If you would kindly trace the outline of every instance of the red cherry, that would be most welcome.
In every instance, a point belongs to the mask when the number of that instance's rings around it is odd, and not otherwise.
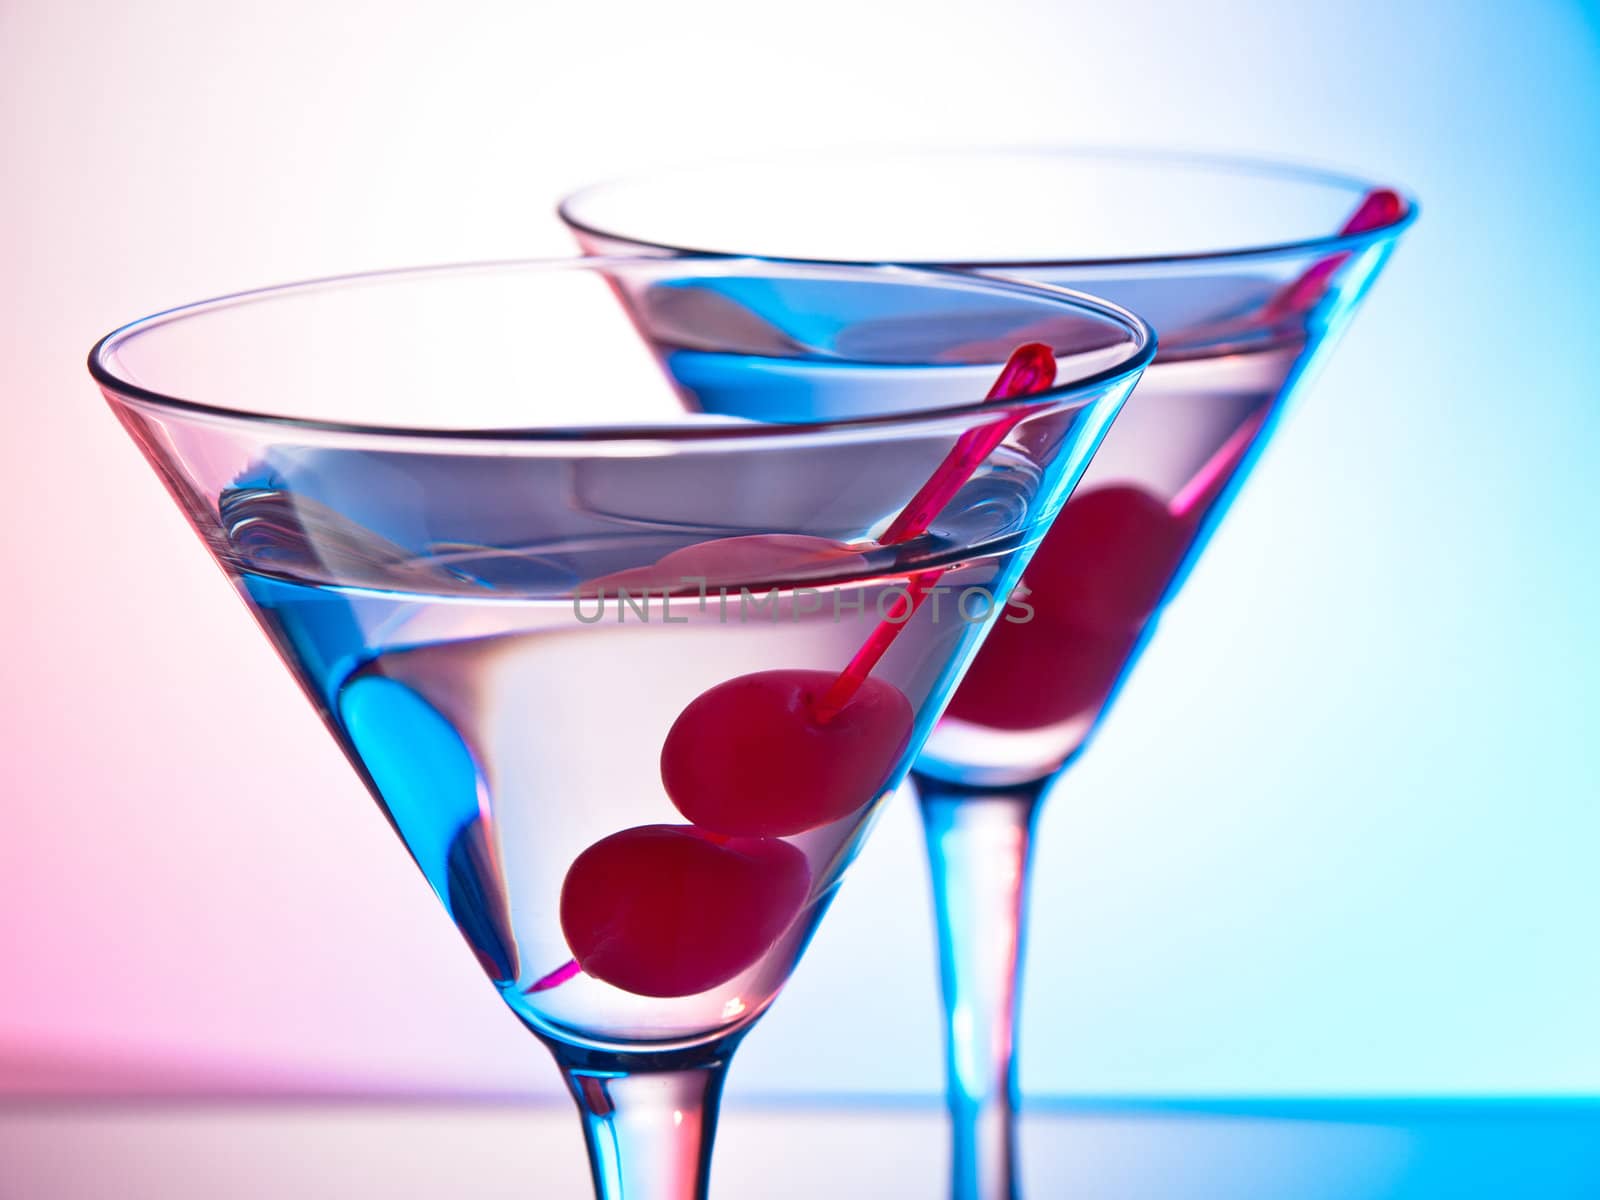
[[[1187,521],[1172,514],[1158,498],[1132,485],[1113,485],[1074,495],[1043,541],[1025,574],[1030,590],[1030,601],[1041,615],[1086,631],[1116,633],[1139,628],[1156,608],[1187,549],[1193,531]]]
[[[858,811],[880,792],[909,743],[914,714],[905,694],[869,673],[942,572],[918,575],[897,619],[885,621],[841,673],[778,669],[729,680],[694,699],[670,728],[661,754],[662,783],[681,812],[700,827],[644,826],[612,835],[585,850],[570,867],[561,895],[560,921],[578,967],[595,977],[637,994],[662,997],[692,995],[727,981],[756,963],[793,922],[810,889],[809,864],[801,852],[775,838],[819,827]],[[846,545],[804,535],[771,534],[720,539],[673,551],[654,564],[591,580],[582,593],[605,595],[611,588],[688,590],[684,576],[712,586],[796,580],[866,567],[865,558]],[[881,541],[888,544],[918,535],[1020,418],[1012,415],[966,434]],[[1030,343],[1014,350],[988,398],[1010,397],[1050,386],[1056,369],[1050,348]],[[570,963],[549,973],[528,989],[530,994],[557,986],[572,976]]]
[[[1028,623],[1008,623],[1004,617],[993,627],[947,709],[947,716],[996,729],[1016,731],[1044,728],[1098,709],[1105,701],[1137,639],[1138,629],[1100,633],[1074,627],[1038,612]]]
[[[737,536],[700,542],[669,552],[654,563],[601,576],[584,584],[580,592],[587,596],[614,596],[624,587],[636,596],[648,591],[696,592],[699,584],[689,581],[704,579],[707,587],[764,583],[791,583],[806,579],[850,573],[865,567],[866,559],[843,543],[811,535],[774,533]]]
[[[766,671],[733,678],[701,694],[681,713],[667,734],[661,757],[662,782],[680,813],[697,825],[724,835],[740,837],[789,836],[826,824],[860,810],[881,791],[908,744],[914,717],[911,703],[896,686],[868,676],[840,710],[823,722],[814,707],[835,681],[835,672],[796,669]]]
[[[636,995],[665,998],[698,994],[729,981],[756,963],[793,923],[810,890],[810,869],[804,853],[782,841],[738,838],[720,842],[692,827],[652,825],[627,829],[604,838],[581,853],[568,870],[560,898],[560,922],[570,949],[584,973]]]
[[[949,716],[994,728],[1017,731],[1050,726],[1099,709],[1116,682],[1146,620],[1151,616],[1185,555],[1194,529],[1191,521],[1173,514],[1156,496],[1130,485],[1113,485],[1075,494],[1044,540],[1025,573],[1035,618],[1022,624],[1002,619],[991,631],[947,710]]]

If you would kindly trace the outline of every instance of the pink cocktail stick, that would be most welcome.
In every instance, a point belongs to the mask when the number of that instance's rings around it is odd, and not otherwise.
[[[566,982],[581,973],[581,968],[575,960],[569,960],[563,965],[548,973],[525,989],[525,994],[533,994],[554,988]]]
[[[1174,517],[1186,519],[1201,512],[1216,499],[1243,458],[1266,419],[1269,407],[1264,405],[1246,418],[1172,499],[1167,507]]]
[[[866,641],[811,710],[818,724],[826,724],[839,714],[849,702],[943,575],[943,570],[935,569],[913,575],[909,580],[905,593],[896,603],[893,609],[874,629]]]
[[[1242,459],[1265,420],[1268,410],[1264,407],[1244,421],[1172,500],[1168,507],[1175,517],[1185,518],[1202,511],[1216,498]],[[1350,252],[1344,251],[1319,261],[1277,293],[1265,306],[1269,316],[1304,310],[1319,300],[1331,277],[1350,258]],[[1340,236],[1350,236],[1386,226],[1401,217],[1406,209],[1404,199],[1391,189],[1373,189],[1367,193],[1339,231]]]
[[[1351,257],[1350,251],[1342,251],[1316,263],[1295,280],[1281,289],[1268,301],[1265,311],[1269,318],[1304,311],[1320,300],[1331,278]],[[1405,212],[1405,200],[1391,189],[1373,189],[1366,194],[1354,212],[1340,229],[1339,236],[1351,236],[1380,228],[1397,220]]]
[[[887,546],[919,536],[1026,413],[1010,415],[964,433],[944,461],[892,523],[878,543]],[[904,594],[811,710],[819,725],[836,718],[860,688],[944,572],[939,569],[917,573],[910,578]],[[1014,399],[1044,391],[1054,383],[1056,372],[1055,353],[1041,343],[1028,343],[1015,348],[984,400]],[[556,988],[583,973],[579,963],[573,958],[540,978],[523,991],[530,995]],[[709,840],[724,844],[728,839],[711,835]]]
[[[894,545],[923,534],[934,519],[1025,414],[1016,414],[964,432],[948,455],[878,540],[881,545]],[[1023,397],[1048,389],[1055,381],[1056,367],[1054,352],[1042,343],[1028,343],[1015,348],[985,398],[985,402]]]
[[[921,535],[984,461],[1026,414],[1019,412],[963,433],[952,450],[879,539],[880,545],[893,545]],[[815,706],[812,712],[819,724],[826,724],[842,711],[936,585],[944,570],[929,570],[911,576],[905,594],[879,624]],[[1056,379],[1055,353],[1043,343],[1025,343],[1013,351],[984,401],[1017,399],[1049,389]]]

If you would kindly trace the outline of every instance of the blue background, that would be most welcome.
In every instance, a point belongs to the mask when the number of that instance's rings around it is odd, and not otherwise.
[[[1041,833],[1022,1053],[1024,1087],[1032,1093],[1587,1094],[1599,1089],[1600,749],[1600,644],[1594,621],[1600,572],[1600,392],[1592,377],[1600,248],[1600,49],[1591,5],[1233,5],[1150,16],[1115,62],[1131,95],[1120,132],[1132,138],[1293,153],[1403,182],[1420,196],[1424,214],[1262,463],[1154,642],[1099,740],[1053,795]],[[747,1048],[741,1070],[820,1083],[870,1052],[885,1088],[931,1086],[933,1020],[901,978],[891,882],[915,871],[911,814],[882,830],[793,991]],[[1065,73],[1088,92],[1117,86],[1106,69],[1107,40],[1069,38],[1076,17],[1060,14]],[[1058,136],[1101,136],[1100,122],[1065,108]],[[832,1007],[837,1040],[820,1042],[801,1017],[820,1027]],[[1033,111],[1032,80],[1021,79],[1016,111]]]

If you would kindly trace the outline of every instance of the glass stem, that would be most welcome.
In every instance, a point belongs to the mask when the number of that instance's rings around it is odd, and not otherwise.
[[[558,1044],[550,1044],[581,1116],[597,1200],[706,1200],[711,1152],[723,1084],[733,1045],[727,1042],[688,1059],[600,1054]]]
[[[1014,1121],[1019,1099],[1015,1066],[1016,1027],[1024,951],[1028,879],[1033,830],[1043,782],[1002,790],[970,789],[921,777],[917,779],[935,902],[946,1025],[947,1098],[952,1124],[952,1200],[1014,1200],[1018,1193]]]

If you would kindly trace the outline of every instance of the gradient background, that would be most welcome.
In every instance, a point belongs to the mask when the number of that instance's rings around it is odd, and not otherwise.
[[[1043,825],[1022,1067],[1031,1095],[1591,1094],[1599,1091],[1600,653],[1592,619],[1600,586],[1600,407],[1591,376],[1600,249],[1600,22],[1593,5],[1399,2],[1072,5],[1032,2],[561,4],[0,0],[0,265],[5,422],[0,452],[4,688],[0,709],[0,1092],[544,1093],[557,1085],[544,1053],[505,1010],[274,656],[94,391],[81,365],[91,340],[120,321],[176,302],[295,277],[423,261],[569,252],[551,204],[568,187],[636,167],[743,150],[888,141],[1089,140],[1294,155],[1405,184],[1423,198],[1424,215],[1212,545],[1097,745],[1057,794]],[[932,939],[913,813],[901,802],[880,829],[787,995],[741,1052],[736,1093],[935,1093],[940,1083]]]

